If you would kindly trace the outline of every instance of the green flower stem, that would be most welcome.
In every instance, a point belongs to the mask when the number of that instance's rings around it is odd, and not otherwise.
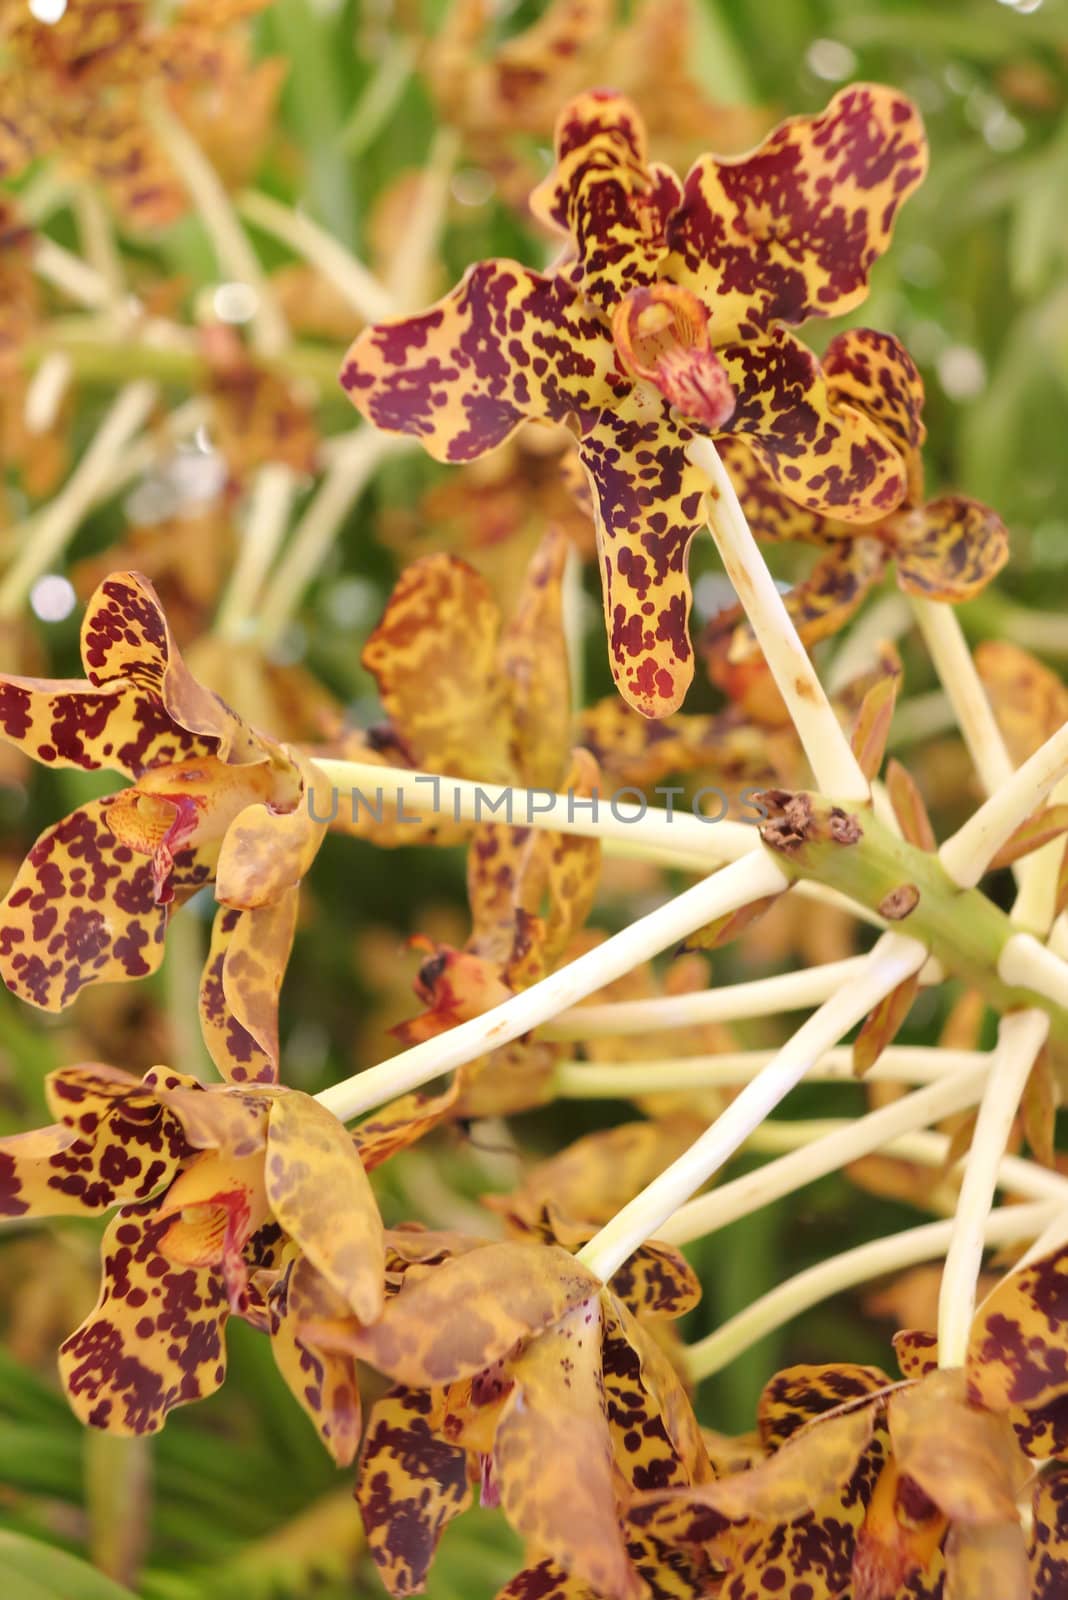
[[[165,343],[138,336],[135,330],[120,335],[98,322],[83,318],[54,321],[40,336],[28,340],[22,348],[22,362],[30,371],[55,350],[68,354],[75,377],[80,381],[112,385],[144,377],[186,389],[197,388],[204,380],[206,367],[194,340],[182,337],[178,328],[173,330],[177,337]],[[327,397],[344,398],[338,387],[338,361],[336,351],[315,345],[294,345],[278,356],[265,361],[265,366],[292,378],[309,380]]]
[[[865,973],[836,993],[808,1018],[765,1068],[745,1086],[704,1134],[618,1213],[578,1254],[579,1259],[606,1282],[644,1241],[661,1233],[669,1218],[720,1169],[825,1052],[889,993],[919,969],[927,955],[922,945],[897,933],[885,933],[868,955]]]
[[[877,1240],[826,1260],[776,1287],[705,1338],[688,1347],[685,1361],[691,1378],[696,1382],[721,1370],[763,1336],[785,1324],[824,1299],[868,1281],[941,1256],[949,1243],[954,1222],[936,1221]],[[989,1213],[982,1233],[986,1244],[1002,1246],[1035,1237],[1064,1205],[1063,1199],[1058,1202],[1011,1206]]]
[[[711,487],[708,499],[709,525],[728,576],[749,620],[821,790],[860,802],[868,798],[869,786],[821,684],[751,532],[732,480],[721,462],[713,440],[698,438],[689,447],[690,460],[708,477]]]
[[[1068,966],[1028,936],[1017,932],[1009,918],[977,889],[961,889],[947,873],[939,858],[900,839],[867,808],[848,809],[818,795],[769,791],[763,801],[776,812],[760,831],[787,875],[823,883],[874,909],[922,943],[947,971],[983,993],[989,1005],[1001,1012],[1036,1007],[1049,1014],[1052,1037],[1068,1042]],[[1011,976],[1007,977],[1002,958],[1010,945],[1019,954]]]
[[[774,1058],[775,1050],[726,1051],[720,1054],[660,1058],[655,1060],[586,1063],[567,1061],[558,1065],[554,1081],[557,1096],[567,1099],[635,1098],[658,1093],[696,1092],[723,1087],[733,1087],[752,1079]],[[951,1073],[966,1072],[988,1058],[985,1052],[944,1049],[936,1047],[891,1045],[884,1050],[863,1081],[898,1082],[908,1084],[935,1082]],[[824,1051],[807,1076],[806,1082],[857,1082],[851,1045]],[[538,1031],[541,1038],[552,1037],[552,1024]]]
[[[344,1122],[394,1097],[419,1087],[491,1050],[514,1040],[687,937],[702,925],[778,890],[785,880],[773,861],[759,852],[730,864],[538,982],[494,1008],[321,1092],[316,1098]]]
[[[393,254],[386,285],[386,291],[399,311],[415,310],[429,298],[447,212],[451,180],[460,148],[459,133],[445,125],[437,131],[421,176],[418,194],[413,203],[408,223],[402,240]]]
[[[938,1323],[938,1353],[940,1366],[953,1367],[963,1365],[976,1301],[976,1287],[982,1259],[984,1226],[992,1205],[997,1184],[999,1164],[1005,1152],[1019,1104],[1032,1069],[1049,1033],[1049,1017],[1040,1010],[1015,1012],[1001,1019],[991,1074],[987,1082],[966,1164],[940,1288]]]
[[[382,49],[375,72],[358,98],[341,136],[341,146],[350,157],[358,156],[369,146],[386,123],[402,95],[416,64],[417,51],[413,41],[393,37]]]
[[[895,1139],[976,1105],[991,1070],[991,1055],[982,1064],[941,1079],[857,1119],[835,1127],[793,1151],[684,1205],[660,1229],[657,1237],[678,1245],[690,1243],[875,1151],[887,1148],[892,1155]]]
[[[329,233],[307,216],[258,191],[246,190],[238,198],[238,209],[245,219],[286,244],[298,255],[317,269],[346,299],[358,317],[367,322],[379,321],[391,315],[396,309],[389,294],[368,269]]]

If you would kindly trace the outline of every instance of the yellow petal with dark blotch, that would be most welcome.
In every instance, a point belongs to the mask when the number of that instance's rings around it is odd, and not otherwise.
[[[1068,1590],[1068,1466],[1058,1465],[1038,1479],[1033,1498],[1033,1519],[1030,1552],[1032,1591],[1032,1600],[1059,1600]]]
[[[304,1257],[296,1257],[268,1296],[272,1355],[288,1387],[308,1415],[335,1462],[344,1468],[354,1460],[360,1441],[362,1409],[354,1361],[349,1356],[319,1347],[306,1325],[319,1320],[348,1315],[349,1308]]]
[[[396,1381],[414,1387],[433,1387],[473,1376],[509,1354],[516,1345],[558,1320],[574,1305],[596,1293],[600,1286],[594,1275],[563,1250],[532,1244],[499,1243],[485,1245],[447,1260],[425,1273],[409,1275],[399,1292],[389,1300],[378,1323],[350,1331],[346,1345],[358,1357]]]
[[[341,371],[341,382],[360,411],[383,432],[414,434],[433,457],[445,461],[471,461],[504,442],[522,421],[536,419],[562,422],[575,416],[582,432],[610,397],[606,381],[614,362],[614,349],[600,316],[586,307],[564,277],[538,274],[510,260],[481,262],[470,269],[457,287],[427,312],[370,327],[351,346]]]
[[[568,647],[564,627],[562,587],[571,542],[563,531],[552,527],[543,537],[525,573],[516,608],[501,637],[498,653],[498,670],[508,688],[512,763],[519,782],[532,787],[556,787],[569,754],[572,695],[569,682]],[[468,632],[466,649],[472,648]]]
[[[146,1200],[170,1179],[190,1150],[181,1125],[165,1108],[155,1085],[166,1069],[155,1069],[143,1082],[114,1068],[97,1064],[59,1069],[46,1078],[46,1094],[58,1125],[0,1139],[0,1215],[100,1214],[118,1203]],[[166,1079],[191,1091],[194,1080],[176,1073]]]
[[[880,1369],[848,1363],[801,1365],[788,1368],[775,1375],[764,1388],[758,1403],[758,1420],[761,1438],[766,1448],[773,1450],[781,1448],[787,1440],[814,1418],[854,1400],[859,1401],[891,1385],[892,1381]]]
[[[270,1055],[238,1019],[227,995],[226,965],[233,943],[237,941],[239,950],[254,930],[256,918],[262,915],[275,932],[280,926],[276,908],[269,908],[265,914],[220,907],[214,919],[209,951],[199,986],[199,1012],[202,1035],[212,1059],[222,1076],[234,1083],[274,1083],[277,1078],[277,1045]],[[280,908],[283,919],[292,908],[288,899]]]
[[[1014,763],[1019,765],[1068,721],[1068,688],[1056,673],[1025,650],[1005,640],[984,640],[976,648],[974,659]]]
[[[546,966],[551,969],[569,948],[574,938],[584,927],[598,890],[600,880],[601,852],[598,840],[566,833],[543,832],[547,847],[545,912],[543,916],[542,951]],[[600,775],[595,758],[579,747],[572,752],[570,767],[564,778],[564,791],[575,798],[589,797],[601,791]]]
[[[75,1415],[87,1425],[123,1435],[155,1433],[173,1407],[201,1399],[217,1390],[225,1377],[226,1356],[223,1332],[229,1313],[223,1277],[213,1269],[173,1265],[161,1256],[156,1245],[171,1221],[158,1218],[152,1205],[121,1209],[108,1225],[102,1245],[103,1283],[97,1306],[60,1348],[58,1369]]]
[[[585,1135],[556,1155],[530,1168],[521,1186],[509,1196],[485,1196],[488,1206],[534,1222],[549,1201],[566,1219],[595,1223],[606,1222],[690,1145],[703,1126],[698,1118],[675,1117],[654,1121],[637,1121]]]
[[[614,1289],[602,1298],[604,1330],[602,1368],[613,1453],[618,1471],[629,1491],[636,1493],[672,1485],[704,1481],[711,1473],[699,1426],[680,1376],[654,1334],[641,1325],[617,1297]]]
[[[161,714],[153,721],[149,702],[131,686],[111,682],[99,689],[80,680],[52,680],[4,675],[0,680],[0,737],[49,767],[95,770],[105,767],[133,778],[153,760],[178,760],[198,742]]]
[[[793,1521],[829,1498],[843,1492],[872,1436],[874,1421],[872,1404],[810,1423],[766,1460],[747,1470],[689,1490],[684,1498],[696,1505],[706,1505],[730,1520],[754,1519],[758,1522],[775,1524]]]
[[[632,289],[653,283],[666,250],[665,223],[681,192],[677,179],[663,167],[651,168],[647,161],[645,129],[637,108],[623,97],[607,91],[594,91],[577,97],[561,111],[556,128],[556,167],[529,198],[533,215],[571,238],[577,261],[567,270],[586,301],[608,312]]]
[[[839,632],[860,607],[884,574],[888,558],[886,547],[880,540],[859,535],[847,540],[838,541],[817,563],[810,573],[785,596],[786,607],[804,644],[812,645]]]
[[[536,1552],[528,1552],[526,1566],[496,1595],[495,1600],[601,1600],[584,1580],[567,1572],[560,1564],[550,1557],[539,1558]]]
[[[945,1547],[945,1569],[944,1600],[990,1600],[994,1595],[999,1600],[1037,1600],[1033,1587],[1026,1538],[1017,1521],[981,1525],[958,1525],[951,1528]]]
[[[498,604],[486,580],[473,567],[451,555],[439,554],[421,558],[405,569],[394,588],[384,614],[364,648],[360,661],[375,679],[390,728],[403,745],[407,764],[429,771],[506,784],[516,776],[509,702],[513,688],[499,670],[502,620]],[[431,812],[431,789],[426,787],[426,810]],[[419,809],[418,802],[407,806],[409,813]]]
[[[1016,1496],[1030,1472],[1007,1419],[970,1405],[966,1398],[966,1378],[962,1368],[936,1371],[914,1385],[896,1392],[889,1397],[887,1416],[893,1455],[900,1472],[918,1483],[923,1491],[952,1521],[986,1523],[1017,1519]]]
[[[437,1128],[454,1113],[459,1093],[458,1078],[439,1094],[419,1090],[389,1103],[373,1113],[350,1134],[365,1171],[371,1170],[402,1150],[406,1149]]]
[[[823,372],[835,397],[862,411],[888,435],[905,461],[909,477],[910,498],[920,498],[923,472],[920,452],[927,433],[923,420],[924,392],[922,377],[904,346],[892,335],[866,328],[855,328],[837,335],[829,344],[822,359]]]
[[[672,252],[665,272],[715,309],[717,325],[749,335],[779,320],[796,325],[813,316],[839,316],[866,297],[870,267],[888,247],[897,210],[924,177],[928,158],[920,114],[907,98],[889,87],[860,83],[841,90],[821,114],[785,120],[751,155],[725,159],[701,157],[686,178],[682,203],[667,224]]]
[[[898,583],[906,592],[942,602],[958,603],[977,596],[1005,565],[1009,555],[1008,532],[997,514],[978,502],[957,495],[933,501],[919,509],[896,515],[888,530],[897,565]]]
[[[612,1277],[611,1290],[636,1316],[676,1318],[684,1315],[698,1304],[701,1298],[702,1288],[696,1274],[679,1250],[672,1246],[652,1240],[636,1251]]]
[[[278,900],[261,908],[240,913],[223,957],[222,986],[226,1004],[238,1027],[252,1039],[272,1067],[271,1080],[276,1079],[279,1054],[278,1027],[278,999],[293,942],[299,905],[299,889],[295,887],[283,892]],[[228,1075],[237,1082],[239,1075],[235,1064]]]
[[[602,1323],[597,1295],[575,1306],[531,1341],[509,1365],[514,1387],[504,1405],[495,1435],[494,1462],[503,1512],[520,1535],[559,1560],[568,1572],[585,1580],[608,1600],[625,1600],[644,1591],[630,1564],[621,1532],[601,1366]]]
[[[221,904],[249,911],[271,906],[297,888],[310,868],[326,836],[327,825],[313,809],[310,799],[313,783],[312,768],[299,757],[292,758],[289,771],[279,770],[275,797],[268,803],[257,801],[245,807],[227,827],[220,850],[216,874],[216,897]]]
[[[441,1392],[397,1387],[376,1403],[371,1411],[361,1457],[356,1496],[362,1515],[369,1548],[388,1594],[402,1597],[423,1591],[441,1533],[471,1503],[467,1452],[440,1436]]]
[[[765,738],[733,710],[714,715],[680,714],[654,722],[640,716],[616,696],[611,696],[583,709],[578,718],[578,741],[594,755],[605,778],[647,789],[668,775],[698,770],[740,781],[751,779],[757,782],[771,775]]]
[[[131,683],[146,696],[143,715],[157,722],[164,713],[177,727],[205,740],[202,750],[231,762],[264,760],[264,741],[227,705],[193,678],[179,653],[154,589],[145,577],[133,572],[116,572],[104,581],[90,599],[83,618],[81,633],[82,660],[90,683],[98,687],[114,683]]]
[[[507,1116],[551,1102],[555,1096],[555,1069],[563,1047],[535,1039],[515,1041],[460,1067],[455,1075],[458,1091],[454,1114],[459,1119]]]
[[[160,1088],[155,1097],[180,1121],[186,1141],[195,1149],[224,1149],[234,1156],[243,1157],[265,1147],[270,1101],[269,1094],[256,1090],[245,1092],[227,1086],[211,1084],[194,1088],[182,1086]]]
[[[779,492],[809,511],[850,524],[880,522],[902,502],[908,486],[904,461],[890,438],[858,408],[837,401],[816,358],[792,333],[777,327],[764,336],[721,346],[717,351],[736,396],[736,407],[721,431],[740,437],[763,465]]]
[[[1068,1352],[1063,1333],[1068,1316],[1068,1248],[1061,1247],[1024,1267],[1008,1273],[980,1305],[972,1324],[965,1366],[970,1400],[998,1413],[1019,1406],[1029,1411],[1068,1394]]]
[[[273,1099],[268,1128],[266,1163],[267,1194],[274,1216],[289,1236],[363,1322],[372,1322],[382,1312],[385,1263],[382,1223],[371,1186],[346,1128],[335,1116],[310,1097],[294,1090]]]
[[[938,1339],[935,1333],[921,1330],[905,1329],[895,1334],[893,1340],[894,1351],[902,1374],[907,1379],[919,1379],[938,1369]]]
[[[151,861],[117,842],[106,823],[111,797],[90,802],[39,835],[0,905],[0,972],[15,995],[45,1010],[58,1011],[68,1006],[87,983],[131,981],[156,971],[162,960],[168,908],[156,902]]]
[[[693,676],[693,652],[688,625],[692,595],[688,575],[689,549],[695,537],[705,528],[707,480],[686,455],[694,434],[673,419],[669,405],[654,389],[639,388],[617,400],[581,436],[578,450],[591,485],[598,536],[604,608],[611,668],[618,690],[627,703],[647,717],[664,717],[680,707]]]
[[[848,525],[804,508],[780,490],[748,442],[729,433],[724,433],[716,440],[716,449],[733,483],[751,529],[758,540],[773,542],[833,543],[848,530]]]

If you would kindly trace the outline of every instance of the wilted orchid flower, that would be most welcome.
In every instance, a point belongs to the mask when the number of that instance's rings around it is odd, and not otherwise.
[[[58,1120],[53,1126],[0,1139],[0,1217],[98,1215],[119,1206],[103,1237],[103,1284],[98,1304],[60,1350],[60,1372],[71,1404],[84,1423],[123,1435],[159,1430],[171,1408],[214,1393],[225,1377],[224,1327],[231,1313],[270,1330],[283,1374],[334,1448],[352,1457],[359,1434],[358,1395],[316,1392],[308,1353],[299,1348],[292,1318],[309,1300],[319,1307],[330,1293],[363,1322],[372,1322],[382,1308],[384,1273],[382,1225],[364,1168],[343,1125],[311,1097],[281,1087],[210,1086],[160,1066],[140,1080],[116,1069],[95,1065],[60,1069],[45,1080],[49,1104]]]
[[[39,836],[0,905],[0,971],[12,992],[45,1010],[61,1010],[89,983],[140,979],[160,966],[169,911],[212,880],[220,903],[203,1001],[207,1039],[221,1071],[236,1078],[274,1078],[277,1062],[275,1003],[295,923],[297,888],[324,835],[305,802],[310,770],[302,759],[255,730],[191,676],[176,647],[152,587],[136,573],[116,573],[104,581],[87,607],[81,631],[86,682],[0,677],[0,735],[48,767],[108,768],[131,780],[131,787],[84,805]]]
[[[354,402],[380,429],[413,434],[441,461],[470,461],[505,441],[523,420],[567,421],[574,427],[596,506],[611,664],[623,697],[649,717],[675,711],[692,676],[687,561],[690,543],[705,523],[706,480],[686,454],[696,432],[745,438],[783,492],[806,509],[860,523],[875,521],[898,505],[906,489],[906,469],[894,444],[861,410],[832,396],[815,359],[785,326],[846,311],[864,299],[870,265],[886,247],[897,208],[923,177],[926,157],[921,124],[912,104],[889,89],[861,85],[842,91],[821,116],[787,121],[748,158],[698,161],[683,185],[665,168],[647,162],[643,124],[630,103],[610,93],[584,95],[563,110],[557,128],[557,166],[534,196],[535,209],[568,243],[564,260],[547,275],[508,261],[484,261],[429,312],[365,329],[349,351],[341,377]]]
[[[466,1242],[406,1272],[377,1324],[361,1329],[343,1321],[317,1331],[319,1339],[373,1365],[400,1384],[370,1414],[357,1491],[373,1553],[389,1592],[398,1596],[421,1589],[443,1527],[470,1502],[469,1483],[480,1483],[484,1503],[498,1504],[528,1545],[528,1566],[503,1593],[513,1598],[531,1593],[587,1592],[620,1600],[646,1592],[643,1577],[668,1558],[661,1543],[638,1533],[628,1544],[621,1529],[620,1499],[637,1486],[698,1481],[710,1468],[684,1388],[649,1328],[650,1319],[679,1316],[696,1302],[700,1288],[685,1262],[668,1246],[646,1245],[607,1288],[556,1244]],[[674,1553],[669,1564],[696,1596],[709,1575],[699,1552],[689,1564]]]
[[[860,527],[797,505],[777,487],[758,456],[740,438],[723,442],[722,453],[752,528],[759,539],[813,543],[827,550],[809,577],[796,586],[785,602],[802,637],[809,644],[838,630],[894,561],[899,588],[918,597],[956,603],[975,597],[996,575],[1008,559],[1008,535],[996,513],[978,502],[955,494],[924,501],[921,448],[924,438],[922,380],[906,350],[892,336],[865,329],[848,330],[832,341],[821,364],[833,401],[859,409],[894,442],[907,467],[908,490],[902,503],[882,519]]]

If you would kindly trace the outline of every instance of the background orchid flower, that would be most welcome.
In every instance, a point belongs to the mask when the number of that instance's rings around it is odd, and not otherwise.
[[[56,1125],[0,1139],[0,1216],[98,1215],[120,1205],[103,1238],[103,1283],[97,1306],[60,1348],[60,1370],[72,1407],[89,1425],[125,1435],[157,1431],[170,1409],[212,1393],[225,1378],[224,1325],[232,1312],[270,1331],[281,1353],[278,1365],[331,1440],[346,1408],[331,1391],[312,1404],[300,1361],[292,1363],[293,1317],[336,1296],[363,1321],[373,1321],[382,1307],[384,1260],[381,1220],[359,1156],[340,1122],[308,1096],[282,1088],[209,1087],[166,1068],[153,1068],[141,1081],[112,1067],[61,1068],[45,1082]],[[355,1445],[350,1425],[343,1436]]]
[[[468,1502],[467,1483],[481,1483],[483,1501],[499,1505],[537,1554],[538,1575],[518,1576],[505,1592],[519,1594],[556,1571],[602,1595],[643,1594],[643,1565],[661,1561],[662,1549],[639,1536],[628,1550],[619,1526],[620,1487],[650,1478],[684,1481],[706,1469],[707,1459],[683,1387],[649,1329],[649,1318],[678,1316],[696,1301],[697,1284],[677,1252],[651,1245],[647,1271],[643,1253],[603,1290],[556,1244],[480,1244],[407,1275],[373,1329],[335,1328],[329,1337],[401,1384],[371,1412],[357,1490],[371,1546],[390,1593],[401,1595],[422,1588],[442,1527]],[[468,1313],[461,1319],[453,1290],[462,1284]],[[433,1325],[439,1336],[428,1344],[426,1333]]]
[[[381,429],[414,434],[438,460],[470,461],[505,441],[523,420],[572,421],[596,505],[606,620],[614,677],[626,700],[648,716],[664,716],[679,706],[692,675],[687,564],[689,545],[704,524],[705,480],[686,455],[695,430],[747,439],[783,492],[809,509],[869,523],[897,506],[906,490],[905,470],[898,451],[861,411],[832,397],[815,360],[785,326],[846,311],[864,298],[869,268],[887,244],[896,209],[923,177],[926,157],[919,117],[905,99],[881,88],[860,85],[839,94],[821,117],[787,122],[751,156],[731,162],[702,158],[682,185],[667,169],[648,164],[642,121],[629,103],[613,95],[583,96],[562,111],[557,127],[557,167],[534,195],[534,208],[566,241],[565,259],[548,275],[505,261],[480,263],[431,312],[366,329],[349,351],[341,377],[355,404]]]
[[[838,400],[862,411],[890,437],[906,464],[909,486],[901,504],[880,520],[860,527],[806,510],[780,493],[756,456],[739,438],[724,442],[723,455],[754,533],[763,540],[812,542],[828,551],[810,575],[795,586],[787,598],[787,607],[803,639],[810,644],[838,630],[853,614],[893,560],[899,587],[906,593],[955,604],[976,597],[1008,560],[1008,535],[996,512],[960,494],[924,501],[921,449],[924,438],[922,380],[909,355],[894,337],[867,329],[851,329],[834,338],[821,363],[830,392]]]
[[[295,919],[296,888],[324,833],[302,804],[308,772],[299,759],[253,729],[188,673],[153,590],[138,574],[118,572],[102,584],[86,609],[81,636],[86,682],[7,678],[0,680],[0,734],[44,765],[117,771],[133,786],[83,806],[39,836],[0,905],[0,969],[11,991],[48,1011],[67,1007],[87,983],[139,979],[159,967],[170,909],[212,880],[226,909],[218,917],[209,973],[207,1016],[224,1024],[224,1037],[209,1029],[222,1070],[237,1076],[275,1076],[277,1055],[272,1011]],[[235,938],[259,949],[258,959],[226,978],[226,954]],[[220,1014],[222,993],[228,986],[237,1021],[231,1025]]]

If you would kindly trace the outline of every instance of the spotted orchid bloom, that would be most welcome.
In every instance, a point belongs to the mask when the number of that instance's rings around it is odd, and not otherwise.
[[[0,972],[15,995],[47,1011],[62,1010],[89,984],[140,979],[160,967],[170,912],[211,881],[219,904],[202,998],[205,1036],[221,1072],[235,1079],[274,1079],[277,1065],[276,999],[295,926],[298,886],[325,833],[305,802],[313,771],[301,758],[258,732],[194,679],[178,652],[152,586],[136,573],[115,573],[101,584],[86,609],[80,638],[86,681],[0,677],[0,736],[46,766],[115,771],[132,786],[83,805],[38,837],[0,904]]]
[[[816,360],[787,326],[847,311],[864,299],[869,268],[887,246],[898,207],[924,176],[926,155],[922,127],[912,104],[891,90],[862,84],[840,92],[822,115],[787,121],[747,158],[698,160],[683,184],[666,168],[647,162],[645,132],[635,108],[614,93],[584,95],[565,108],[557,125],[557,166],[532,197],[535,211],[566,243],[562,262],[545,274],[506,260],[480,262],[430,311],[368,328],[354,341],[342,370],[342,383],[359,409],[382,430],[416,435],[437,460],[467,462],[503,443],[524,420],[568,422],[576,433],[596,512],[612,673],[625,700],[649,717],[677,710],[693,675],[687,564],[690,543],[705,524],[706,481],[686,452],[697,433],[744,438],[783,493],[808,510],[858,523],[877,521],[899,504],[907,488],[905,465],[893,442],[862,410],[833,396]]]
[[[759,458],[740,438],[724,441],[720,448],[755,535],[770,542],[797,541],[816,545],[827,551],[811,574],[788,594],[786,604],[803,639],[810,644],[839,630],[894,562],[898,586],[908,594],[955,604],[976,597],[1008,560],[1008,532],[993,510],[961,495],[946,495],[929,501],[924,498],[921,449],[924,439],[922,379],[904,348],[892,336],[865,329],[847,330],[832,341],[823,359],[823,371],[833,402],[854,406],[891,438],[907,467],[908,489],[901,504],[879,520],[861,526],[799,506],[781,492]]]
[[[646,1245],[605,1287],[564,1249],[553,1243],[452,1241],[431,1259],[434,1236],[412,1236],[420,1270],[404,1272],[378,1323],[362,1329],[340,1320],[318,1331],[320,1340],[374,1366],[398,1384],[370,1413],[357,1492],[372,1553],[389,1593],[400,1596],[421,1590],[444,1526],[468,1505],[477,1484],[484,1504],[499,1505],[528,1546],[527,1565],[499,1598],[531,1595],[634,1597],[647,1593],[645,1577],[667,1561],[683,1595],[707,1594],[708,1568],[699,1553],[689,1562],[641,1534],[626,1542],[619,1513],[629,1488],[648,1482],[689,1482],[708,1471],[706,1452],[682,1384],[652,1332],[654,1322],[679,1316],[696,1302],[700,1288],[682,1257],[668,1246]]]
[[[140,1079],[108,1066],[60,1068],[44,1085],[55,1125],[0,1139],[0,1218],[103,1214],[117,1206],[102,1243],[103,1282],[97,1306],[60,1347],[60,1373],[72,1407],[85,1424],[123,1435],[156,1432],[172,1408],[208,1396],[225,1379],[225,1324],[232,1313],[269,1332],[281,1372],[335,1454],[351,1460],[359,1437],[359,1398],[353,1387],[321,1384],[322,1368],[299,1326],[309,1307],[340,1304],[363,1322],[372,1322],[383,1305],[385,1259],[382,1226],[363,1165],[343,1125],[308,1095],[277,1087],[210,1086],[161,1066]]]

